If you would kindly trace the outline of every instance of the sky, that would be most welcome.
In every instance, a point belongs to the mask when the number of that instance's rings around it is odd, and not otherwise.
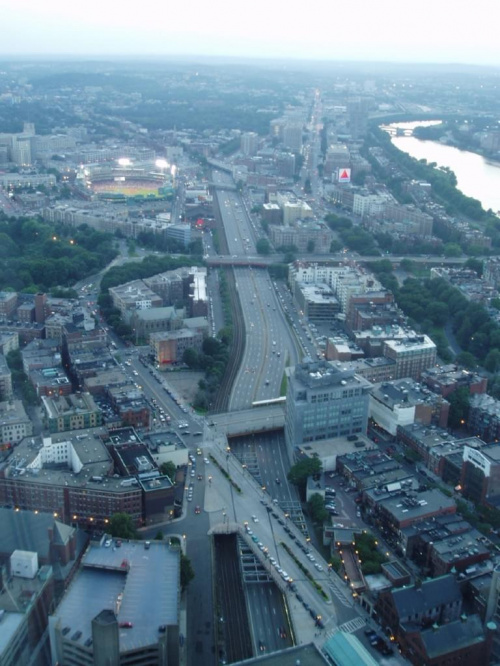
[[[500,0],[371,0],[253,0],[249,1],[209,0],[86,0],[0,0],[0,56],[60,55],[91,56],[209,55],[242,57],[449,63],[500,65],[500,40],[498,36]]]

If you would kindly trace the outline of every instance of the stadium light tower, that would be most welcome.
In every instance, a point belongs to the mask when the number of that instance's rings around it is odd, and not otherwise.
[[[169,168],[170,164],[164,159],[158,159],[155,161],[155,165],[162,170],[162,174],[165,169]]]

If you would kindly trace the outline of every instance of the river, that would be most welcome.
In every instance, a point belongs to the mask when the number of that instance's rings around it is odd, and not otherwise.
[[[391,140],[395,146],[416,159],[425,159],[430,163],[435,162],[438,166],[449,167],[456,175],[458,189],[466,195],[479,200],[485,210],[491,209],[495,212],[500,211],[500,163],[490,161],[478,154],[463,150],[434,141],[421,140],[411,136],[392,136]],[[394,128],[414,128],[418,126],[427,126],[440,123],[439,121],[423,121],[395,123],[388,126]]]

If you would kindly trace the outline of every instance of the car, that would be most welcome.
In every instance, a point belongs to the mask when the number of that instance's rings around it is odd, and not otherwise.
[[[276,478],[275,480],[278,485],[281,485],[281,482],[279,478]]]
[[[193,497],[190,493],[187,498],[187,499],[190,503],[193,499]]]
[[[106,539],[104,543],[104,547],[108,548],[109,547],[112,545],[112,540],[110,539]]]
[[[122,540],[121,539],[117,539],[115,542],[115,546],[116,548],[120,548],[122,544]]]
[[[195,514],[200,514],[201,512],[201,507],[198,505],[197,505],[194,510]]]
[[[204,463],[207,464],[211,463],[210,462],[209,459],[205,457],[204,459]]]
[[[320,564],[316,563],[314,565],[317,570],[319,571],[323,571],[323,567]]]
[[[266,647],[263,641],[259,640],[259,650],[261,651],[265,651],[266,649]]]
[[[190,473],[190,476],[193,477],[195,476],[195,471],[193,468]]]
[[[253,522],[256,523],[260,522],[259,521],[259,519],[254,515],[251,516]]]
[[[282,639],[286,639],[287,637],[287,633],[285,627],[280,627],[279,630],[279,634]]]
[[[133,627],[133,623],[129,621],[121,621],[123,622],[119,622],[119,627],[122,628],[131,628]]]
[[[199,474],[198,473],[197,478],[199,481],[203,480],[203,476],[202,474]]]

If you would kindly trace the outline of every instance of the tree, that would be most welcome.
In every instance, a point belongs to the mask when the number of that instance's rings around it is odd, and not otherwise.
[[[132,521],[132,518],[129,514],[121,512],[123,513],[116,513],[111,516],[109,527],[110,534],[114,537],[118,537],[128,539],[137,537],[137,533]]]
[[[305,488],[306,483],[309,476],[314,476],[320,474],[322,469],[322,464],[320,458],[306,458],[299,461],[290,468],[287,478],[293,484],[299,487]]]
[[[334,571],[338,573],[340,570],[342,565],[342,561],[340,556],[335,554],[329,559],[329,563]]]
[[[264,238],[261,238],[257,241],[256,245],[256,249],[258,253],[258,254],[265,255],[269,255],[271,250],[270,244],[268,240]]]
[[[477,361],[473,354],[467,351],[463,351],[458,354],[455,359],[456,363],[465,367],[469,369],[474,369],[477,365]]]
[[[160,467],[160,472],[164,475],[168,476],[172,483],[175,483],[176,472],[176,468],[175,464],[171,461],[167,461],[162,463]]]
[[[188,585],[189,585],[190,581],[194,579],[195,575],[190,559],[181,552],[180,565],[180,573],[181,591],[184,592]]]
[[[500,370],[500,349],[491,349],[487,355],[484,362],[484,366],[489,372],[496,373]]]
[[[315,493],[309,498],[308,505],[309,513],[313,522],[321,524],[327,520],[329,516],[328,512],[325,508],[323,497],[319,493]]]
[[[447,321],[449,317],[449,309],[446,303],[435,301],[437,302],[430,303],[427,310],[427,316],[431,319],[435,326],[443,326]]]
[[[461,246],[455,243],[447,243],[444,247],[444,253],[445,257],[451,258],[455,257],[459,257],[462,255],[462,251]]]
[[[448,398],[450,405],[448,424],[452,428],[459,428],[464,425],[467,419],[469,410],[469,401],[470,399],[468,387],[461,387],[454,391]]]
[[[465,263],[465,267],[475,271],[478,275],[480,277],[482,276],[483,272],[483,261],[478,259],[473,258],[469,258]]]
[[[404,258],[400,263],[400,265],[401,269],[409,273],[413,272],[415,268],[415,262],[407,258]]]
[[[193,348],[186,348],[183,354],[183,363],[187,365],[190,368],[197,368],[199,363],[199,355],[197,351]]]

